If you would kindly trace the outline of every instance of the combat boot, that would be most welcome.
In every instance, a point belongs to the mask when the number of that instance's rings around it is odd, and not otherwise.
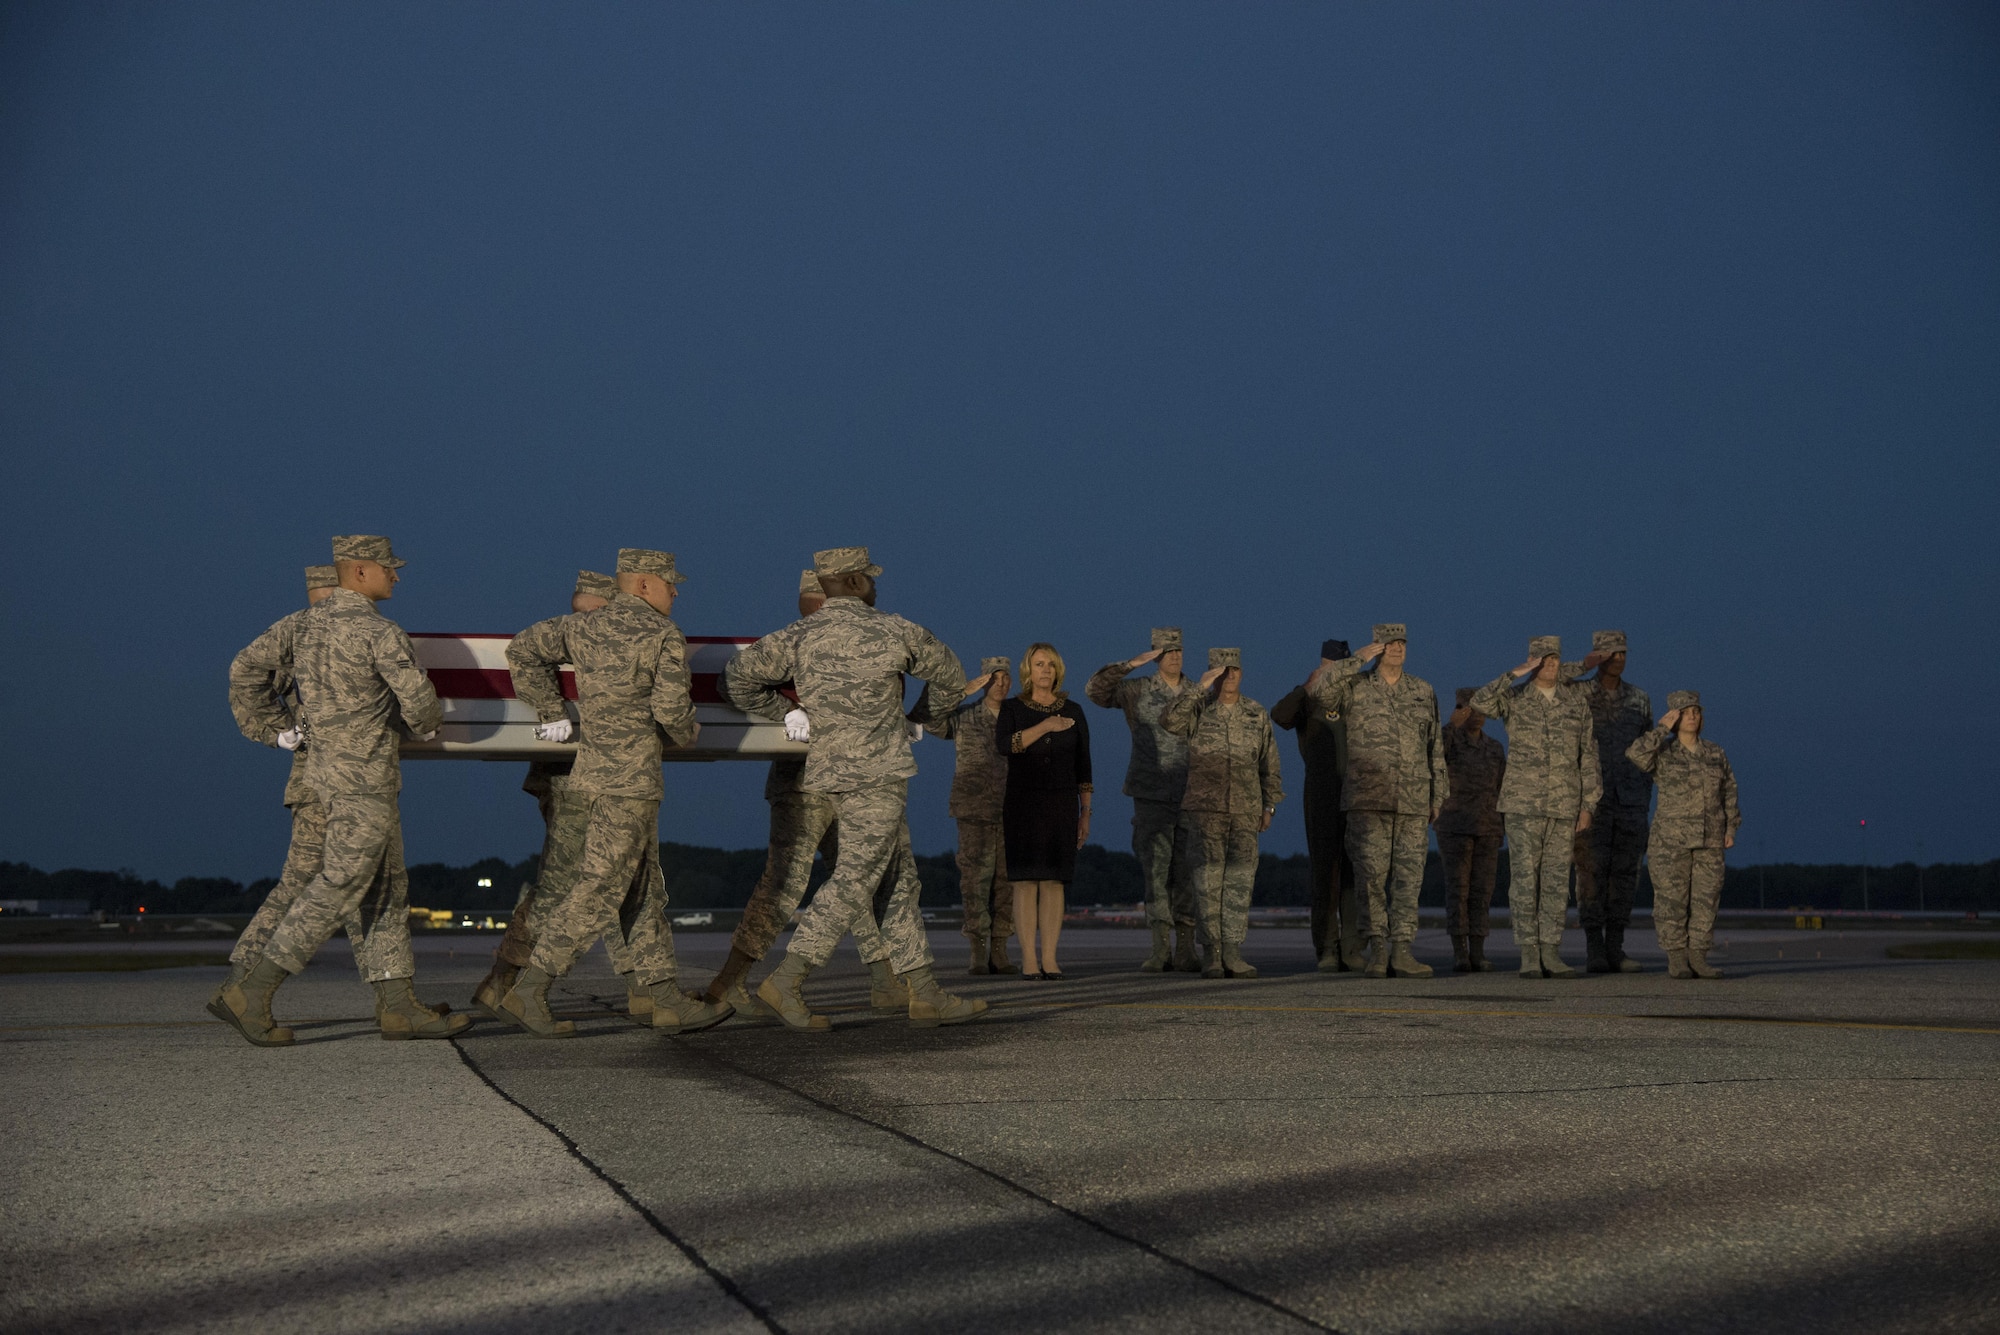
[[[1226,976],[1226,970],[1219,953],[1218,946],[1211,940],[1203,946],[1203,965],[1201,971],[1203,978],[1222,978]]]
[[[1480,937],[1468,938],[1468,955],[1470,971],[1477,972],[1486,972],[1493,971],[1495,966],[1484,954],[1484,938]]]
[[[431,1039],[450,1038],[470,1027],[471,1016],[442,1014],[420,1003],[414,995],[410,978],[379,980],[372,984],[376,999],[376,1013],[381,1037],[386,1040]]]
[[[646,990],[650,1001],[650,1023],[655,1030],[670,1034],[698,1032],[721,1023],[734,1014],[734,1008],[726,1002],[714,1002],[683,992],[674,978],[652,983]]]
[[[1416,960],[1413,955],[1410,941],[1398,940],[1394,944],[1389,967],[1397,977],[1412,978],[1425,978],[1433,976],[1434,972],[1433,968]]]
[[[627,1009],[628,1016],[650,1022],[654,1013],[655,1003],[653,990],[638,983],[635,977],[628,976]]]
[[[1594,974],[1612,972],[1612,967],[1608,956],[1605,931],[1601,928],[1587,927],[1585,931],[1587,946],[1587,972]]]
[[[1693,979],[1695,975],[1689,966],[1688,953],[1685,949],[1668,949],[1667,954],[1669,977],[1678,980]]]
[[[899,977],[909,997],[908,1014],[912,1027],[938,1027],[965,1023],[985,1013],[990,1008],[985,1000],[958,997],[945,992],[937,982],[930,966],[922,966]]]
[[[1156,922],[1151,925],[1152,944],[1150,956],[1140,966],[1142,971],[1152,973],[1167,971],[1172,966],[1172,930],[1170,924]]]
[[[1622,926],[1607,926],[1605,930],[1606,952],[1607,960],[1615,972],[1632,973],[1642,972],[1642,966],[1624,952],[1623,941],[1626,928]]]
[[[1543,977],[1539,945],[1533,942],[1519,943],[1521,956],[1520,978],[1539,980]]]
[[[905,1013],[910,1005],[910,996],[907,984],[895,974],[887,960],[869,961],[870,981],[870,1006],[877,1013]]]
[[[1340,944],[1340,963],[1343,971],[1354,972],[1362,972],[1367,967],[1363,944],[1359,940],[1351,941],[1343,939]]]
[[[1708,963],[1706,959],[1706,951],[1690,946],[1685,954],[1686,966],[1692,976],[1703,979],[1719,979],[1725,976],[1723,972]]]
[[[1198,960],[1195,947],[1195,930],[1191,924],[1176,924],[1174,930],[1173,970],[1178,972],[1197,973],[1204,971],[1202,963]]]
[[[1010,961],[1007,952],[1007,937],[997,935],[991,938],[989,953],[990,973],[997,975],[1014,975],[1020,972],[1019,968]]]
[[[1225,974],[1230,977],[1239,978],[1257,978],[1258,970],[1243,959],[1240,953],[1240,943],[1226,942],[1221,945],[1220,956]]]
[[[1317,961],[1316,967],[1319,972],[1335,972],[1344,971],[1345,967],[1340,957],[1338,944],[1334,943],[1326,948],[1320,955]]]
[[[571,1020],[556,1021],[548,1007],[547,994],[554,978],[532,965],[520,970],[514,984],[502,998],[497,1009],[498,1018],[539,1038],[559,1039],[574,1036],[576,1026]]]
[[[970,964],[967,972],[972,975],[987,975],[991,973],[989,937],[981,936],[969,938],[969,950]]]
[[[499,1011],[500,1001],[513,986],[518,977],[520,968],[496,959],[489,972],[475,989],[472,999],[474,1006],[490,1018],[506,1023],[512,1022]]]
[[[830,1022],[826,1017],[812,1013],[808,1008],[802,994],[803,984],[811,969],[798,955],[788,952],[778,968],[763,980],[755,994],[773,1016],[792,1030],[822,1032],[830,1029]]]
[[[290,1028],[277,1025],[272,1016],[271,1001],[275,990],[289,975],[279,966],[260,956],[239,983],[227,985],[207,1007],[211,1014],[236,1028],[247,1041],[258,1046],[286,1046],[294,1043],[294,1033]]]
[[[1470,956],[1470,949],[1467,937],[1451,937],[1454,954],[1454,971],[1462,973],[1474,971]]]
[[[1558,946],[1544,944],[1539,947],[1539,959],[1542,970],[1549,978],[1572,979],[1577,976],[1576,971],[1561,958]]]
[[[1388,977],[1389,953],[1383,937],[1372,936],[1367,939],[1367,962],[1363,971],[1366,977],[1379,979]]]

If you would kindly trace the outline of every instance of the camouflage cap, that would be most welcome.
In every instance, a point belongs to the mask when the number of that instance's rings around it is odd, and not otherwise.
[[[1241,669],[1241,648],[1231,647],[1222,648],[1211,648],[1208,652],[1208,665],[1210,669],[1235,667]]]
[[[1699,693],[1695,691],[1683,690],[1670,693],[1667,700],[1667,706],[1670,711],[1686,709],[1692,707],[1698,708],[1701,704]]]
[[[1456,707],[1465,707],[1469,705],[1477,688],[1471,687],[1459,687],[1455,693],[1455,701]]]
[[[801,572],[798,589],[799,596],[823,596],[823,590],[816,573],[809,568]]]
[[[1608,655],[1627,651],[1628,646],[1625,632],[1618,630],[1598,630],[1592,634],[1592,652]]]
[[[1400,640],[1407,642],[1407,629],[1404,623],[1378,623],[1373,628],[1373,641],[1384,646],[1393,641]]]
[[[311,565],[304,568],[306,589],[310,591],[323,588],[338,587],[337,568],[332,565]]]
[[[674,553],[649,549],[637,549],[629,548],[619,550],[617,569],[618,574],[634,573],[655,575],[677,585],[685,581],[686,577],[677,571]]]
[[[1151,649],[1161,653],[1183,650],[1184,645],[1181,627],[1156,627],[1151,630]]]
[[[1561,641],[1559,636],[1544,635],[1531,638],[1528,648],[1528,655],[1531,660],[1538,660],[1550,656],[1561,656]]]
[[[864,574],[874,578],[884,573],[881,567],[870,562],[868,548],[863,546],[830,549],[814,552],[814,572],[820,577],[850,574]]]
[[[573,592],[573,594],[602,598],[608,601],[619,591],[615,577],[598,572],[587,570],[579,570]]]
[[[1013,669],[1012,660],[1005,655],[981,658],[981,674],[1006,673],[1011,676]]]
[[[395,556],[388,537],[376,535],[347,535],[333,537],[332,553],[335,560],[368,560],[393,569],[406,565],[405,561]]]

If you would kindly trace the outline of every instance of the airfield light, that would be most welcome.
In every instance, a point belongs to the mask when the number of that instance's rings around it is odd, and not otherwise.
[[[491,888],[493,884],[492,878],[479,878],[476,884],[480,888]]]
[[[147,912],[145,906],[139,906],[136,911],[140,914]]]

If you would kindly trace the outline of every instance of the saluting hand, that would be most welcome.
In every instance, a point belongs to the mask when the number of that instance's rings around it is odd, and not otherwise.
[[[1362,648],[1357,655],[1360,661],[1365,664],[1374,660],[1383,653],[1385,646],[1378,642],[1371,642]],[[1323,664],[1328,660],[1322,660]]]
[[[1520,665],[1511,670],[1510,675],[1516,677],[1531,675],[1539,671],[1541,659],[1536,658],[1530,658]]]
[[[1671,731],[1675,728],[1682,711],[1677,708],[1669,711],[1660,718],[1658,726],[1662,729]]]
[[[1592,650],[1582,661],[1581,666],[1585,672],[1596,668],[1611,655],[1602,651]]]
[[[985,673],[967,682],[963,694],[968,698],[981,692],[988,686],[995,674],[991,673]]]
[[[1199,680],[1199,685],[1204,689],[1212,689],[1227,669],[1219,666],[1207,670]]]
[[[1470,709],[1466,706],[1457,706],[1447,721],[1449,726],[1463,729],[1470,715]]]
[[[1159,659],[1162,655],[1162,651],[1158,649],[1152,649],[1128,661],[1128,668],[1136,669]]]

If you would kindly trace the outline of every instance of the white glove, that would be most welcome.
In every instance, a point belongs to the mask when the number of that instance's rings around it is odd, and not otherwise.
[[[438,737],[440,730],[434,729],[429,732],[414,736],[414,740],[421,742],[428,742]]]
[[[805,743],[810,741],[810,726],[808,716],[803,709],[795,708],[786,713],[783,721],[787,739],[791,741]]]
[[[544,742],[567,743],[573,735],[573,723],[565,717],[553,721],[539,724],[535,731],[537,739]]]
[[[922,740],[925,730],[922,725],[914,722],[907,722],[908,741],[913,745]]]
[[[300,730],[296,728],[289,728],[279,732],[275,739],[278,747],[289,752],[294,751],[298,748],[301,740]]]

